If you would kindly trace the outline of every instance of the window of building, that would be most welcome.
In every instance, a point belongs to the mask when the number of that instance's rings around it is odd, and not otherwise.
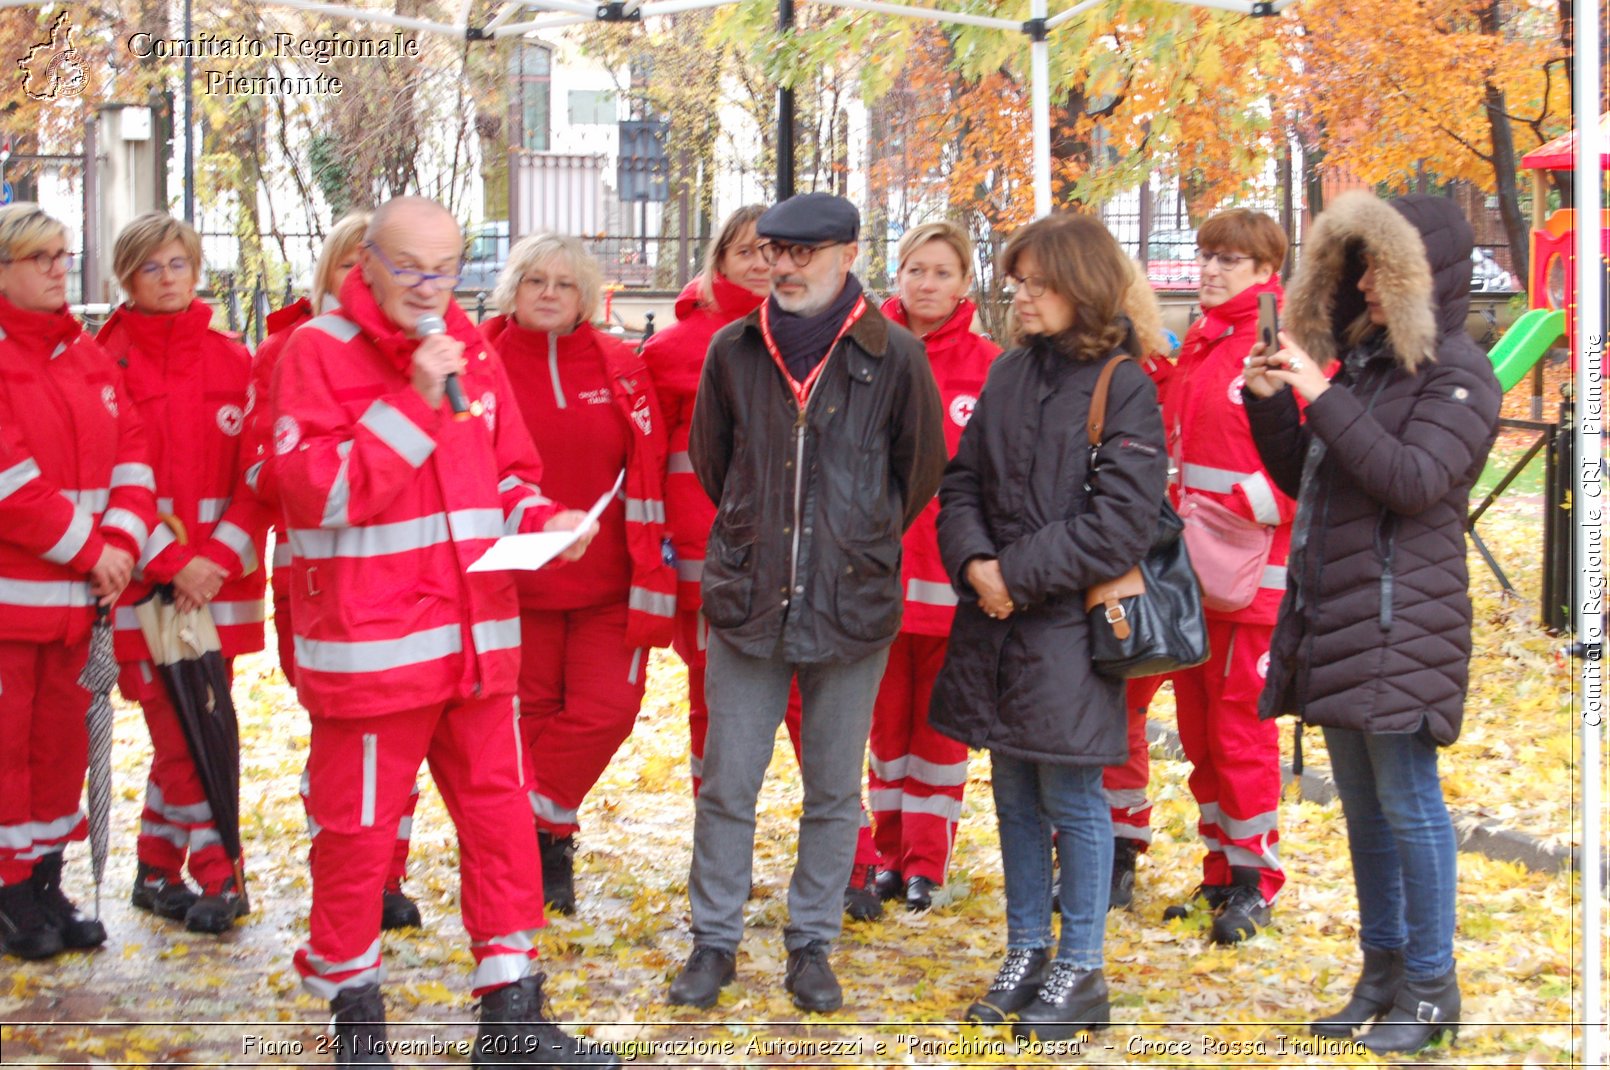
[[[549,48],[538,43],[522,42],[510,62],[511,95],[510,99],[511,117],[510,144],[534,151],[546,151],[549,146],[551,55]]]
[[[569,94],[569,114],[571,125],[614,125],[618,118],[615,92],[611,90],[572,90]]]

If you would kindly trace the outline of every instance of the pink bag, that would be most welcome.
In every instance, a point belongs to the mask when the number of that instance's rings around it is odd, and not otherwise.
[[[1178,513],[1185,523],[1183,536],[1201,587],[1204,609],[1228,614],[1246,608],[1256,597],[1272,547],[1274,528],[1246,519],[1210,498],[1185,490]]]

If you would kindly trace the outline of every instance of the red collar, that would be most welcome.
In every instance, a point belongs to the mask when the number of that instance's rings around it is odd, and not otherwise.
[[[82,324],[63,306],[58,310],[45,313],[23,310],[0,296],[0,327],[8,338],[25,350],[38,350],[41,356],[53,356],[57,345],[70,345],[82,331]]]
[[[931,332],[921,336],[923,341],[952,341],[955,337],[971,332],[971,326],[976,314],[976,305],[964,297],[945,321]],[[897,294],[886,299],[881,308],[882,313],[893,322],[910,329],[910,323],[904,306]]]
[[[803,383],[797,382],[790,373],[771,333],[769,319],[769,301],[762,302],[759,307],[759,322],[764,343],[775,364],[792,391],[799,408],[802,413],[826,364],[844,337],[865,312],[868,306],[864,294],[857,297],[856,301],[823,357],[812,370]]]
[[[340,308],[334,313],[352,321],[399,370],[406,372],[411,365],[413,353],[420,341],[394,324],[377,304],[359,268],[354,268],[343,282],[339,295]],[[478,350],[482,337],[455,301],[450,301],[443,317],[449,335],[466,345],[466,358]]]

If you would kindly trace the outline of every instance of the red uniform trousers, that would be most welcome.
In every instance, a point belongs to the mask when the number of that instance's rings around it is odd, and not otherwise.
[[[931,729],[927,716],[933,685],[944,660],[949,638],[900,632],[894,641],[873,711],[870,740],[869,798],[880,867],[898,871],[906,880],[918,875],[943,884],[961,812],[968,767],[968,747]]]
[[[476,963],[472,984],[475,996],[524,977],[535,954],[535,930],[544,924],[540,892],[530,877],[539,867],[535,835],[522,794],[527,782],[511,696],[497,695],[371,717],[330,719],[313,711],[306,798],[315,847],[310,856],[313,886],[309,939],[295,954],[295,966],[308,990],[324,998],[382,980],[380,937],[381,895],[393,856],[395,835],[423,760],[427,760],[457,829],[460,850],[461,912]]]
[[[702,781],[702,766],[708,723],[708,709],[705,699],[706,651],[708,639],[708,626],[699,609],[679,608],[673,647],[688,667],[690,754],[690,768],[693,791],[696,798]],[[784,721],[797,763],[801,757],[800,727],[802,711],[800,695],[796,684],[791,687]],[[856,867],[878,864],[878,855],[871,824],[863,806],[863,817],[854,863]]]
[[[193,879],[206,890],[215,889],[233,875],[233,864],[227,856],[178,715],[158,671],[150,661],[124,662],[118,685],[126,699],[140,703],[154,749],[137,844],[137,860],[176,879],[187,863]],[[232,659],[225,659],[226,673],[232,677]]]
[[[295,685],[295,662],[289,582],[279,577],[289,577],[291,566],[288,543],[278,543],[275,548],[272,590],[274,610],[274,622],[281,669],[288,683]],[[398,826],[392,861],[385,886],[389,889],[398,887],[406,877],[406,866],[410,848],[412,822],[418,802],[419,792],[417,778]],[[306,811],[308,775],[304,767],[300,791]]]
[[[1103,788],[1111,813],[1114,837],[1132,840],[1137,850],[1144,851],[1152,840],[1150,821],[1152,807],[1147,795],[1149,776],[1149,746],[1146,736],[1147,715],[1150,703],[1167,677],[1153,676],[1133,679],[1126,684],[1126,700],[1129,759],[1125,764],[1105,767],[1103,771]]]
[[[0,642],[0,886],[27,881],[39,857],[62,850],[69,840],[84,840],[88,823],[79,808],[88,763],[88,737],[85,719],[91,697],[77,681],[88,660],[88,637],[74,644],[54,643]]]
[[[1273,626],[1231,623],[1209,617],[1208,628],[1211,656],[1203,666],[1170,676],[1175,691],[1179,731],[1185,754],[1192,764],[1189,784],[1200,810],[1199,831],[1208,852],[1203,863],[1203,883],[1214,885],[1232,884],[1231,866],[1259,869],[1261,895],[1271,903],[1286,879],[1277,854],[1281,775],[1277,722],[1258,718],[1257,706],[1266,673]]]
[[[529,797],[537,828],[560,838],[578,831],[577,810],[635,724],[645,690],[648,649],[626,647],[627,603],[623,600],[581,610],[521,610],[521,664],[518,687],[521,735],[533,774]]]

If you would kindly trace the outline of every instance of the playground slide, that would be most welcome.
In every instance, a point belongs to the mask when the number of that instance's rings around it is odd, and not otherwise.
[[[1549,348],[1562,337],[1565,329],[1565,310],[1531,309],[1520,317],[1503,336],[1489,354],[1497,378],[1505,392],[1520,382]]]

